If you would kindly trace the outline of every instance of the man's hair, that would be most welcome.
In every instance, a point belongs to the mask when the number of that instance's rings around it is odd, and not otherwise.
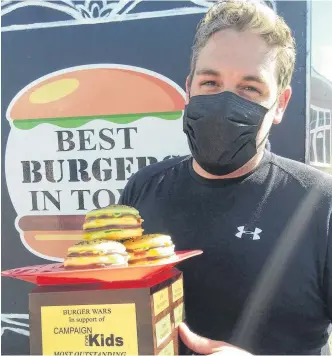
[[[197,59],[200,51],[206,44],[211,36],[215,33],[227,29],[233,29],[237,31],[250,31],[259,35],[263,38],[271,49],[275,49],[277,64],[277,80],[279,92],[283,90],[290,84],[295,64],[295,41],[288,26],[285,22],[282,17],[278,16],[272,9],[263,2],[250,0],[218,0],[209,10],[198,26],[192,49],[191,66],[191,70],[189,80],[191,82],[195,72]]]

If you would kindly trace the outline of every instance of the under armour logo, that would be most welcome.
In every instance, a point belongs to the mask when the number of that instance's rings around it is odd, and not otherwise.
[[[260,234],[262,231],[261,229],[257,228],[252,232],[253,231],[245,231],[245,226],[241,226],[236,229],[238,229],[238,233],[235,234],[236,237],[241,238],[244,236],[242,235],[252,235],[252,240],[259,240],[260,238]]]

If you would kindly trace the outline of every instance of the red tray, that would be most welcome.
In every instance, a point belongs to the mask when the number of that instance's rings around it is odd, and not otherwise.
[[[172,268],[183,260],[202,254],[204,252],[200,250],[194,250],[190,251],[176,251],[176,259],[170,262],[164,262],[157,265],[118,267],[108,267],[88,269],[76,269],[66,270],[62,263],[31,266],[4,271],[0,274],[5,277],[9,277],[19,279],[39,285],[79,284],[87,283],[106,282],[135,281],[143,280],[154,275]]]

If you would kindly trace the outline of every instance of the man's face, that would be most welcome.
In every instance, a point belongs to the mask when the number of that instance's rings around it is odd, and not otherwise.
[[[195,72],[190,87],[187,79],[187,101],[190,96],[214,94],[226,91],[230,91],[242,97],[259,104],[271,110],[267,114],[261,127],[256,140],[257,144],[261,142],[267,134],[271,127],[272,123],[277,124],[281,122],[283,114],[289,101],[291,94],[291,87],[278,94],[276,70],[276,53],[266,43],[260,36],[249,32],[238,32],[230,29],[217,32],[210,38],[206,45],[200,52],[196,64]]]

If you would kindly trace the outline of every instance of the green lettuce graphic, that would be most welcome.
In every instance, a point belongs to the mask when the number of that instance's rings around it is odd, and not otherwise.
[[[182,111],[178,111],[174,112],[159,112],[149,113],[112,115],[92,116],[73,117],[59,118],[34,119],[14,120],[13,123],[16,128],[24,130],[28,130],[33,128],[39,125],[47,123],[63,128],[77,128],[93,120],[99,119],[102,120],[118,124],[128,124],[148,116],[153,117],[160,119],[167,120],[179,120],[182,116]]]

